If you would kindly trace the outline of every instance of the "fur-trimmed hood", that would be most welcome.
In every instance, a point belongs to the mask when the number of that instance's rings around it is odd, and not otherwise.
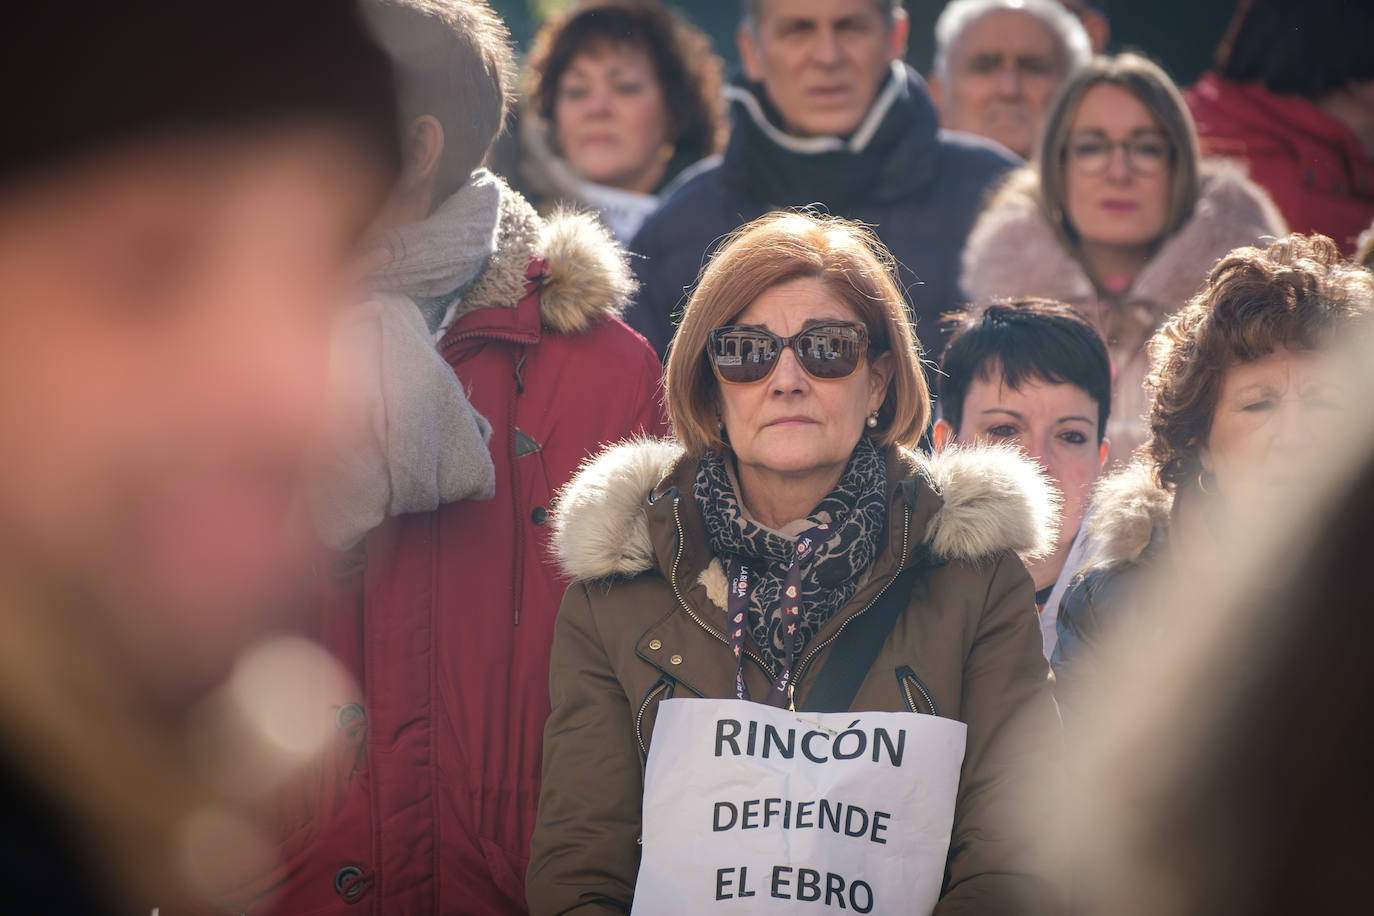
[[[972,231],[963,254],[961,289],[976,306],[1001,297],[1039,296],[1081,305],[1096,300],[1096,291],[1083,265],[1068,251],[1045,214],[1038,194],[1038,178],[1032,166],[1025,166],[1012,173],[981,214]],[[1125,295],[1126,301],[1146,304],[1155,320],[1178,309],[1201,288],[1213,265],[1231,249],[1287,233],[1285,223],[1265,191],[1248,179],[1238,166],[1221,160],[1204,161],[1199,180],[1199,200],[1187,221],[1164,242]]]
[[[936,560],[974,562],[1009,549],[1029,559],[1052,550],[1057,526],[1058,496],[1038,469],[1011,447],[950,448],[931,456],[902,451],[901,458],[911,477],[922,477],[943,501],[927,522],[921,541]],[[646,513],[651,495],[676,471],[684,450],[673,440],[641,438],[614,445],[588,460],[556,500],[553,516],[553,552],[564,574],[582,582],[616,576],[634,577],[659,565]]]
[[[1144,553],[1157,529],[1167,527],[1174,503],[1173,494],[1159,486],[1152,470],[1137,461],[1100,480],[1094,490],[1088,534],[1091,543],[1089,561],[1091,566],[1109,566],[1136,562]]]
[[[547,262],[541,277],[540,322],[554,333],[573,334],[584,332],[599,318],[621,316],[637,288],[625,253],[594,215],[561,208],[544,218],[517,192],[501,181],[501,194],[494,246],[484,270],[450,307],[439,330],[441,334],[466,313],[489,307],[513,308],[523,298],[531,262],[538,257]]]

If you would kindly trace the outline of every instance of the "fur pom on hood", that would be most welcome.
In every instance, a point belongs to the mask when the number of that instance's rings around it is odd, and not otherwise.
[[[622,315],[637,288],[626,255],[609,233],[593,215],[560,208],[544,222],[538,243],[538,254],[547,260],[541,304],[541,318],[544,325],[557,333],[572,334],[584,332],[597,318]]]
[[[1011,445],[948,447],[932,455],[907,453],[924,471],[944,500],[941,508],[931,520],[924,538],[934,556],[942,560],[972,561],[1010,548],[1027,561],[1052,553],[1058,531],[1060,496],[1041,471]]]
[[[1167,526],[1173,506],[1173,494],[1158,485],[1151,470],[1137,462],[1100,480],[1094,490],[1091,519],[1088,533],[1091,545],[1089,563],[1094,566],[1109,566],[1135,561],[1145,552],[1157,527]]]
[[[1037,467],[1010,447],[949,448],[932,457],[903,452],[913,471],[924,473],[944,501],[929,521],[922,540],[938,560],[973,562],[1008,549],[1030,559],[1052,550],[1056,533],[1059,497]],[[553,516],[553,552],[564,574],[581,581],[640,574],[658,565],[644,507],[647,496],[671,474],[684,452],[673,440],[641,438],[614,445],[588,460],[556,499]]]
[[[514,308],[523,296],[527,280],[526,273],[533,258],[546,260],[540,304],[541,324],[557,334],[578,334],[603,317],[619,317],[628,305],[637,287],[626,255],[594,215],[559,209],[545,219],[520,195],[502,182],[500,207],[493,250],[487,266],[445,319],[444,330],[466,313],[488,307]]]
[[[1036,296],[1082,305],[1096,300],[1095,288],[1085,269],[1066,248],[1045,214],[1039,198],[1038,178],[1032,167],[1026,166],[1012,173],[978,218],[964,251],[960,289],[977,306],[998,298]],[[1190,217],[1174,234],[1168,237],[1133,283],[1125,298],[1147,305],[1156,321],[1181,307],[1201,287],[1214,264],[1233,248],[1253,244],[1267,236],[1279,237],[1287,232],[1285,223],[1270,198],[1235,165],[1221,160],[1204,161],[1199,180],[1199,199]]]

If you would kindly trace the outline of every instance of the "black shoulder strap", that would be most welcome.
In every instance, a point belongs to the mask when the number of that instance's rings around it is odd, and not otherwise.
[[[849,710],[861,686],[897,620],[908,604],[920,567],[913,565],[898,575],[875,604],[846,625],[830,649],[825,662],[808,693],[803,708],[806,712],[844,712]]]

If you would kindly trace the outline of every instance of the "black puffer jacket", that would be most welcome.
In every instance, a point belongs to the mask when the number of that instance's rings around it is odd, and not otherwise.
[[[926,344],[935,344],[938,315],[959,305],[958,278],[962,248],[988,189],[1019,160],[999,145],[967,134],[939,130],[937,115],[921,77],[898,62],[866,119],[850,139],[791,137],[783,133],[760,85],[731,85],[732,135],[721,164],[696,175],[673,194],[644,224],[631,244],[642,293],[625,318],[664,355],[675,326],[676,316],[707,257],[725,234],[772,209],[821,204],[831,213],[870,223],[900,263],[901,274]]]

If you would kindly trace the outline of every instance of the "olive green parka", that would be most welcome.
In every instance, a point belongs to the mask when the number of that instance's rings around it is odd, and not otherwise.
[[[1035,467],[1007,448],[949,449],[934,457],[887,449],[889,519],[880,553],[850,600],[819,630],[799,656],[792,685],[796,706],[801,709],[830,646],[851,619],[867,611],[905,567],[920,567],[910,599],[858,691],[852,711],[905,711],[946,716],[967,723],[967,741],[939,915],[1053,912],[1045,868],[1037,861],[1036,820],[1046,809],[1044,773],[1052,771],[1061,746],[1061,728],[1043,657],[1032,581],[1017,554],[1034,555],[1053,543],[1055,498]],[[552,712],[545,730],[543,785],[526,886],[533,915],[623,913],[630,910],[639,862],[643,773],[659,701],[669,697],[732,697],[736,665],[725,635],[726,578],[720,560],[710,553],[706,530],[692,492],[696,465],[670,440],[639,440],[612,447],[587,463],[561,496],[555,512],[554,552],[573,580],[558,614],[551,661]],[[771,661],[753,647],[743,668],[751,696],[765,696],[773,678]]]

